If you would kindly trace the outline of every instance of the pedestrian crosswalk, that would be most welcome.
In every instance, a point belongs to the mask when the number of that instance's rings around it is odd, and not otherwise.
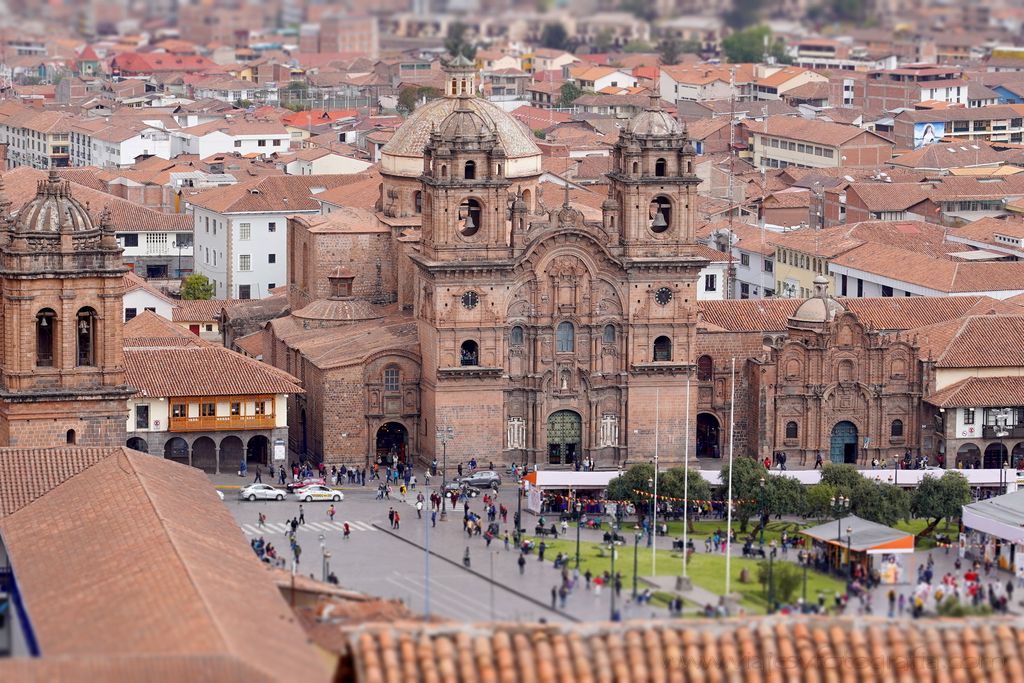
[[[297,532],[336,533],[343,533],[345,521],[324,521],[322,522],[309,522],[298,525]],[[248,535],[258,536],[273,533],[284,534],[290,530],[290,525],[283,523],[265,523],[262,528],[257,524],[241,524],[242,531]],[[371,523],[360,521],[348,521],[351,532],[362,531],[373,531],[377,530]]]

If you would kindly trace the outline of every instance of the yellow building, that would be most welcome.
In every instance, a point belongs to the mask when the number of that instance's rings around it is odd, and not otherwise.
[[[776,243],[775,260],[776,292],[778,296],[786,298],[807,298],[813,295],[815,278],[820,275],[828,277],[830,281],[830,291],[837,291],[835,278],[829,271],[830,260],[843,253],[862,244],[864,240],[852,237],[845,225],[840,228],[820,230],[805,228],[774,235],[772,241]]]

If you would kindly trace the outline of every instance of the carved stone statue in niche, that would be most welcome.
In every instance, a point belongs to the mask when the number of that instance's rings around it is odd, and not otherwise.
[[[552,280],[555,288],[555,301],[557,306],[576,306],[576,289],[584,284],[580,279],[587,273],[586,269],[578,259],[572,256],[560,256],[552,261],[548,273]]]
[[[569,389],[570,372],[566,369],[562,369],[560,373],[560,391],[568,391]]]

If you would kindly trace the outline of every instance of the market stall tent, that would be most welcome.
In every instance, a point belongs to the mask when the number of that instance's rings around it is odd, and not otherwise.
[[[963,526],[968,529],[983,532],[1012,543],[1021,543],[1024,539],[1024,491],[1017,491],[963,506],[962,511]]]
[[[915,536],[912,534],[864,519],[851,514],[838,521],[834,520],[817,526],[802,530],[801,533],[821,542],[839,546],[845,549],[849,547],[853,552],[864,553],[871,555],[913,553]]]

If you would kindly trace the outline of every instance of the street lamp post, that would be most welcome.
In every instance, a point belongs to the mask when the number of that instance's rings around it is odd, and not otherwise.
[[[837,526],[837,538],[836,540],[838,549],[837,552],[837,570],[841,569],[841,552],[842,530],[841,522],[845,511],[849,509],[850,505],[850,499],[841,495],[830,498],[830,505],[832,513],[836,516]]]
[[[444,522],[447,518],[447,504],[446,506],[447,494],[446,485],[447,481],[446,477],[447,473],[446,456],[446,444],[454,438],[454,429],[451,425],[443,427],[438,427],[436,431],[437,438],[441,441],[443,453],[442,474],[442,507],[440,519]]]
[[[766,479],[762,476],[759,481],[760,485],[759,491],[761,519],[760,520],[760,536],[759,545],[764,546],[766,508],[765,502],[766,490]]]
[[[319,540],[322,558],[322,581],[326,583],[327,573],[327,557],[325,541],[325,534],[319,534],[318,539]]]
[[[614,622],[616,613],[615,606],[615,587],[616,583],[615,576],[615,559],[616,553],[615,538],[618,529],[617,525],[612,525],[611,530],[611,539],[609,546],[611,553],[611,563],[609,587],[611,596],[610,601],[610,619]]]
[[[852,581],[853,577],[852,547],[852,527],[848,525],[847,530],[848,550],[847,554],[848,574],[849,580]]]
[[[521,519],[522,499],[528,485],[530,484],[525,480],[521,480],[517,486],[517,509],[514,520],[515,524],[514,537],[518,547],[521,539]]]
[[[648,488],[651,494],[648,518],[648,528],[649,532],[648,539],[648,547],[652,547],[654,533],[655,533],[653,517],[654,511],[654,505],[653,490],[654,482],[653,478],[648,478]]]
[[[634,532],[634,563],[633,572],[633,590],[632,595],[634,604],[638,596],[638,544],[641,537],[641,532]]]
[[[768,591],[768,614],[774,613],[774,609],[775,599],[774,601],[775,591],[773,573],[773,563],[777,550],[773,545],[769,553]]]
[[[810,555],[806,550],[801,550],[799,554],[799,559],[802,565],[803,571],[803,581],[802,598],[805,611],[807,608],[807,574]]]
[[[578,499],[575,503],[574,508],[576,515],[576,528],[577,526],[576,543],[575,569],[579,570],[580,564],[580,532],[581,520],[582,504]]]

